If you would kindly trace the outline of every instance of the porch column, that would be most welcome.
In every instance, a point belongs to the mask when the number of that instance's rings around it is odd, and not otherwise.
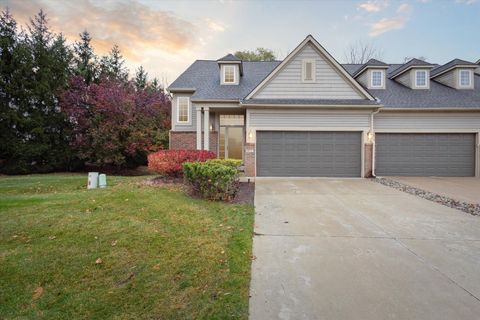
[[[196,109],[196,148],[197,150],[201,150],[202,149],[201,132],[202,108],[197,106]]]
[[[209,107],[204,107],[204,150],[209,150],[209,126],[210,128],[209,121]]]

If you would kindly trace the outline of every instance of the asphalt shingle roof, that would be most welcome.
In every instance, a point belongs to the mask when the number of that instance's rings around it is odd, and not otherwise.
[[[375,67],[387,67],[388,69],[388,65],[385,63],[378,60],[372,58],[372,59],[369,60],[364,64],[353,74],[351,75],[354,77],[358,76],[361,72],[362,74],[365,68],[370,66]]]
[[[282,62],[278,61],[258,62],[243,61],[244,74],[240,79],[239,85],[220,85],[220,75],[217,61],[199,60],[194,62],[191,66],[172,83],[169,89],[173,91],[177,89],[196,89],[191,100],[236,100],[248,104],[243,99]],[[386,82],[386,89],[367,90],[374,96],[379,99],[381,104],[388,108],[453,108],[480,109],[480,75],[475,74],[474,81],[475,88],[471,90],[457,90],[431,80],[429,90],[413,90],[387,77]],[[352,75],[364,65],[358,64],[342,64],[346,71]],[[386,74],[398,71],[404,64],[390,64]],[[281,100],[290,104],[304,104],[310,100],[296,99]],[[346,101],[336,100],[337,103],[349,103]],[[281,103],[276,99],[268,102]],[[435,68],[439,65],[428,64]],[[316,100],[314,104],[318,104],[321,100]],[[258,99],[253,99],[258,103]]]
[[[227,54],[227,55],[217,60],[218,61],[240,61],[240,59],[232,54]]]
[[[455,66],[460,66],[458,65],[466,66],[470,66],[474,68],[478,67],[478,65],[474,63],[467,61],[459,59],[455,59],[443,65],[437,67],[433,69],[430,73],[432,77],[437,75]]]
[[[389,77],[392,78],[396,77],[398,75],[404,71],[412,67],[417,66],[421,66],[434,67],[435,65],[419,59],[414,58],[404,64],[399,65],[399,67],[389,72]]]

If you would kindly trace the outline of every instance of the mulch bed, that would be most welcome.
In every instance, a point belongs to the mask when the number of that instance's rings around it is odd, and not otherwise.
[[[238,191],[234,198],[227,203],[236,204],[247,204],[254,205],[254,201],[255,185],[253,182],[240,182]],[[183,178],[171,178],[163,177],[159,176],[148,180],[142,183],[148,186],[161,187],[179,187],[185,190],[190,197],[197,198],[197,197],[186,190],[188,188],[184,188],[183,182]]]
[[[253,205],[254,203],[255,185],[253,182],[247,183],[249,182],[240,182],[239,187],[239,189],[235,197],[230,203],[237,204],[249,204]]]
[[[472,215],[480,215],[480,204],[476,204],[459,201],[451,198],[407,185],[391,179],[383,178],[375,178],[371,180],[373,181],[392,188],[432,201],[454,209],[456,209],[468,213]]]

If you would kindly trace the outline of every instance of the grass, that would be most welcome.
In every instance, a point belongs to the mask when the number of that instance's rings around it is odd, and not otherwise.
[[[248,317],[248,300],[253,220],[253,206],[209,202],[186,197],[181,190],[146,186],[140,182],[147,177],[108,177],[109,189],[85,190],[86,175],[52,174],[11,177],[0,177],[0,319],[244,319]],[[95,263],[99,257],[103,263]]]

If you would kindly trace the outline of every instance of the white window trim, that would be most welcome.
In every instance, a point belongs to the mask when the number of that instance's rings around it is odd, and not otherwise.
[[[428,72],[425,70],[416,70],[415,73],[415,80],[414,78],[415,83],[415,87],[418,88],[428,88],[428,80],[429,82]],[[423,85],[419,85],[417,80],[418,78],[418,73],[424,73],[425,75],[425,84]]]
[[[371,73],[371,88],[383,88],[384,86],[384,71],[382,70],[372,70]],[[373,80],[373,73],[374,73],[376,72],[380,73],[381,77],[380,78],[380,85],[374,85]]]
[[[191,124],[191,106],[190,97],[180,96],[178,97],[177,97],[176,116],[176,121],[178,124],[189,125]],[[188,111],[187,118],[189,120],[185,121],[180,121],[179,117],[180,115],[180,99],[187,99],[188,104],[187,113]]]
[[[228,64],[223,66],[223,70],[222,74],[223,80],[223,84],[231,85],[232,84],[236,84],[237,77],[236,72],[237,74],[236,69],[237,69],[235,65],[228,65]],[[231,82],[229,81],[228,83],[226,80],[226,71],[227,67],[232,67],[233,69],[233,81]]]
[[[316,82],[316,64],[314,59],[306,59],[302,60],[302,82],[305,83],[312,83]],[[311,63],[312,67],[312,78],[311,80],[307,80],[305,79],[306,73],[306,65],[307,63]]]
[[[464,88],[471,88],[472,86],[473,79],[473,74],[472,70],[460,69],[458,75],[458,86]],[[462,72],[468,72],[469,76],[469,84],[467,85],[462,85],[461,80],[461,76]]]

